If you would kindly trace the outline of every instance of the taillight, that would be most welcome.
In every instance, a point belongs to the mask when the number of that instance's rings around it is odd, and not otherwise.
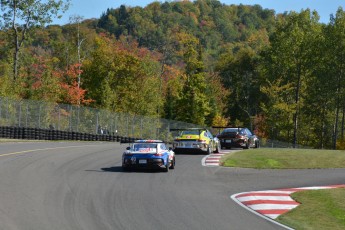
[[[163,155],[162,151],[161,153],[156,153],[152,155],[156,156],[163,156]]]
[[[238,139],[244,139],[246,137],[239,134],[237,134],[236,137]]]

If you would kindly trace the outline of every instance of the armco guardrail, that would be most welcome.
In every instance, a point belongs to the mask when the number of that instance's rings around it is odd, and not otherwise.
[[[0,97],[0,124],[1,130],[0,137],[7,138],[53,140],[108,140],[112,141],[116,139],[116,142],[119,138],[156,139],[161,139],[170,142],[173,138],[170,128],[177,128],[198,127],[197,125],[183,122],[145,116],[114,112],[86,107],[61,104],[30,100],[16,100],[9,98]]]
[[[40,129],[34,128],[18,127],[14,127],[0,126],[0,138],[20,139],[37,140],[67,140],[90,141],[101,141],[124,142],[130,142],[138,138],[135,138],[118,136],[107,134],[98,134],[84,133],[64,131],[58,130]]]

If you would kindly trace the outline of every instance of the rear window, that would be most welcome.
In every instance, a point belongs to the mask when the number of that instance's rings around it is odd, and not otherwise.
[[[231,129],[227,129],[223,130],[222,134],[233,133],[239,132],[239,129],[237,128],[229,128]]]
[[[187,131],[183,131],[182,134],[183,135],[199,135],[200,134],[199,130],[185,130]]]

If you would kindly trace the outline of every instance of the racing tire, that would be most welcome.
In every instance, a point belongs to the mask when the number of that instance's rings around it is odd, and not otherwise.
[[[214,153],[219,153],[221,148],[219,143],[218,145],[217,143],[216,150],[215,149]]]
[[[122,170],[125,172],[131,171],[130,170],[130,168],[128,167],[122,166]]]
[[[209,146],[206,153],[209,155],[211,155],[211,150]]]
[[[171,163],[170,169],[174,169],[175,167],[175,159],[174,157]]]
[[[250,147],[250,146],[248,142],[247,141],[245,147],[242,148],[246,149],[249,149]]]
[[[260,144],[259,141],[255,141],[255,148],[260,148]]]
[[[167,161],[166,167],[162,170],[165,172],[169,172],[170,162],[171,161]]]

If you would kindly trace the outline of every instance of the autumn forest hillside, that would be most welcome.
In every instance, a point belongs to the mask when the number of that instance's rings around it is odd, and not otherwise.
[[[2,23],[0,34],[0,96],[21,99],[43,100],[105,109],[115,112],[121,112],[183,121],[205,126],[248,126],[261,137],[320,148],[344,148],[345,112],[345,12],[340,7],[327,24],[320,23],[318,14],[307,9],[299,12],[289,12],[277,15],[273,10],[265,9],[258,5],[226,5],[214,0],[196,0],[198,1],[154,2],[144,7],[130,7],[123,5],[115,9],[106,9],[99,19],[85,19],[74,15],[67,25],[40,25],[36,23],[29,27],[19,27],[15,29],[8,24]]]

